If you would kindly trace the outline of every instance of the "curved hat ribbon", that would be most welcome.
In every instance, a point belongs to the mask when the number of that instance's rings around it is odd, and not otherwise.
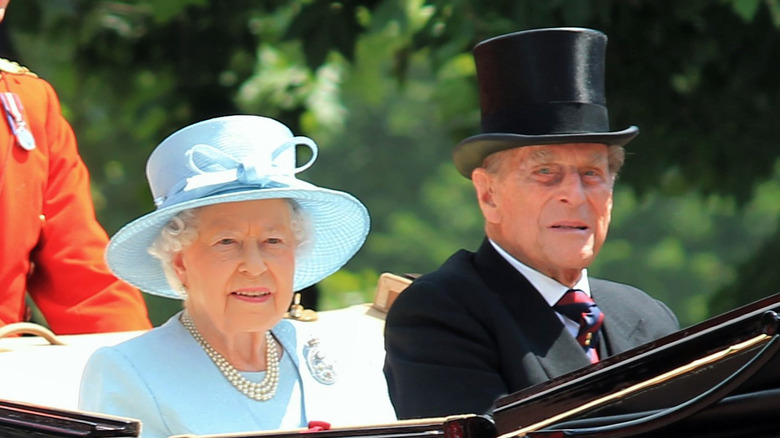
[[[284,187],[297,178],[293,175],[308,169],[314,162],[319,154],[316,143],[308,137],[296,136],[276,148],[271,154],[270,160],[257,159],[258,155],[247,155],[242,159],[238,159],[213,146],[206,144],[196,144],[185,152],[188,167],[196,174],[183,179],[173,185],[166,196],[155,199],[155,205],[160,208],[203,197],[218,191],[225,191],[248,186],[263,188]],[[313,153],[307,162],[290,170],[281,167],[278,158],[285,151],[300,145],[308,146]]]

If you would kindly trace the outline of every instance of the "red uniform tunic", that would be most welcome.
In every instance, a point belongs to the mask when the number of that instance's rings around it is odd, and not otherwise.
[[[49,83],[6,60],[0,60],[0,93],[15,93],[22,102],[24,119],[34,138],[35,148],[28,151],[20,145],[13,133],[6,111],[0,106],[0,246],[0,326],[24,320],[26,311],[24,295],[28,292],[45,317],[51,329],[58,334],[65,334],[146,329],[151,327],[143,298],[138,290],[120,281],[110,273],[104,261],[107,235],[96,219],[90,191],[87,168],[79,156],[73,131],[61,113],[58,97]]]

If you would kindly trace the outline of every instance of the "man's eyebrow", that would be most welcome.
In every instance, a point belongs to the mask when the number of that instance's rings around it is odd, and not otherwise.
[[[593,152],[590,157],[590,162],[599,164],[604,162],[608,162],[608,154],[603,152]]]
[[[554,150],[546,149],[539,149],[532,152],[528,155],[527,160],[536,163],[546,163],[554,161],[557,155]],[[600,164],[608,160],[608,154],[600,151],[594,151],[589,157],[589,162],[596,164]]]

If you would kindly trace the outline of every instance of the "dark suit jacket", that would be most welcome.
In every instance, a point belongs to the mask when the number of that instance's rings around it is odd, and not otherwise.
[[[418,278],[396,299],[387,316],[385,336],[386,356],[385,371],[391,398],[399,418],[437,417],[467,413],[489,413],[495,399],[591,364],[584,352],[537,290],[485,240],[476,254],[463,250],[456,253],[437,270]],[[656,339],[679,329],[676,317],[665,305],[632,286],[589,278],[593,297],[605,315],[599,357],[608,357]]]

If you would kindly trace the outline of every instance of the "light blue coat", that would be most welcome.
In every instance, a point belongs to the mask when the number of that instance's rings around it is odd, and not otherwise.
[[[304,427],[312,420],[325,421],[334,426],[387,423],[396,420],[381,371],[360,369],[359,360],[339,353],[339,347],[328,350],[326,340],[322,340],[322,348],[329,362],[333,363],[337,376],[335,384],[324,384],[317,380],[307,365],[305,348],[316,325],[283,320],[272,331],[284,349],[279,389],[273,399],[265,402],[251,400],[232,386],[179,321],[177,314],[162,325],[138,337],[114,346],[100,348],[89,359],[83,374],[78,409],[136,419],[142,422],[142,438],[154,438],[182,434],[197,435],[297,428]]]

